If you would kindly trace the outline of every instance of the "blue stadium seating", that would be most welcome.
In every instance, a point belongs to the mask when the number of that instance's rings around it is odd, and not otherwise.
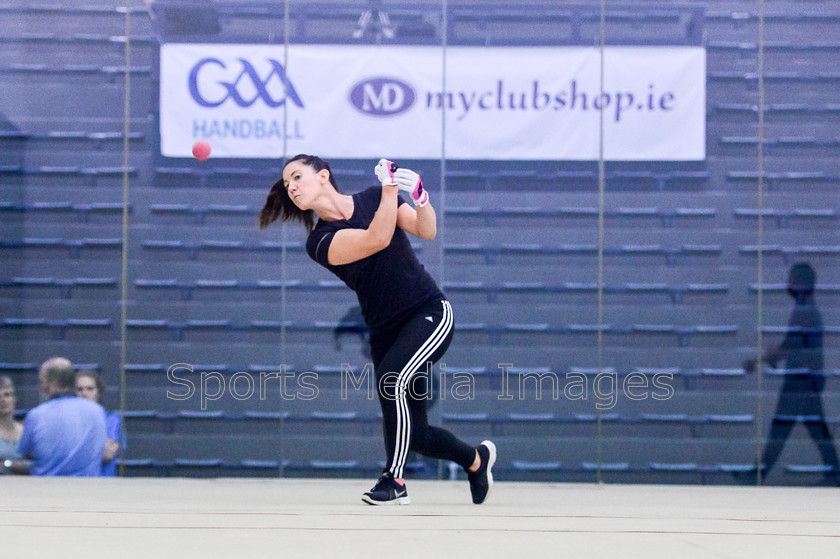
[[[441,401],[435,412],[458,431],[502,437],[511,450],[499,464],[501,479],[594,481],[597,470],[608,481],[732,483],[732,472],[750,472],[756,436],[756,376],[733,367],[754,353],[755,336],[781,337],[791,308],[784,281],[788,264],[807,259],[819,269],[817,296],[825,316],[826,364],[837,361],[837,269],[838,168],[832,157],[838,146],[837,41],[831,35],[840,17],[827,3],[773,2],[767,15],[762,140],[758,131],[758,11],[751,3],[707,1],[704,24],[690,32],[666,9],[618,11],[608,19],[609,36],[640,44],[695,40],[705,30],[708,67],[707,161],[605,164],[603,279],[598,283],[598,168],[594,162],[446,161],[441,197],[436,161],[409,162],[425,172],[443,225],[435,242],[414,247],[454,303],[458,322],[447,369],[472,373],[481,396],[473,402]],[[10,309],[0,326],[0,371],[20,380],[29,399],[38,361],[70,348],[112,375],[119,368],[117,315],[120,279],[120,192],[125,171],[130,181],[128,383],[126,421],[137,444],[124,462],[133,475],[366,475],[377,472],[380,446],[375,408],[322,399],[316,407],[221,400],[205,411],[196,402],[169,402],[161,394],[168,365],[196,355],[229,380],[240,369],[254,375],[286,363],[291,370],[317,372],[325,390],[338,388],[341,360],[359,347],[333,348],[334,330],[354,299],[343,284],[307,260],[298,228],[291,237],[256,237],[255,216],[280,170],[276,161],[212,161],[206,164],[157,157],[155,54],[158,37],[144,6],[130,8],[138,26],[125,38],[121,8],[57,5],[0,4],[0,14],[15,30],[0,37],[0,66],[7,98],[28,100],[9,104],[8,125],[0,124],[0,247],[6,266],[0,278],[0,299]],[[592,383],[600,360],[623,379],[630,371],[673,374],[674,398],[650,408],[626,400],[601,417],[607,453],[598,465],[594,451],[596,414],[579,402],[498,401],[502,361],[514,362],[513,372],[580,371]],[[532,44],[567,44],[573,34],[597,36],[598,20],[544,3],[531,14],[490,2],[482,13],[453,2],[449,45],[505,45],[528,38]],[[338,30],[354,31],[359,11],[345,6],[326,16],[302,4],[294,6],[293,42],[341,41]],[[262,7],[222,2],[221,40],[270,32]],[[761,177],[767,198],[763,206],[765,281],[759,288],[755,274],[759,140],[766,157]],[[797,447],[776,480],[803,484],[822,474],[821,466]],[[336,159],[332,168],[346,192],[370,184],[370,162]],[[132,78],[131,127],[126,139],[122,130],[123,76]],[[418,22],[427,6],[395,4],[394,22]],[[768,399],[790,371],[767,369],[763,378]],[[341,455],[343,441],[327,438],[329,430],[360,443],[365,453]],[[394,44],[440,44],[439,28],[422,37],[394,39]],[[758,328],[754,306],[760,288],[769,319]],[[836,374],[828,373],[827,412],[836,399]],[[313,440],[334,442],[335,453],[314,453]],[[131,40],[133,59],[126,68],[123,47]],[[128,139],[130,164],[116,157]],[[296,440],[283,429],[292,422],[302,435]],[[294,446],[287,455],[260,446]],[[602,324],[595,315],[599,297],[605,306]],[[290,258],[279,267],[284,246]],[[56,107],[57,90],[67,101]]]

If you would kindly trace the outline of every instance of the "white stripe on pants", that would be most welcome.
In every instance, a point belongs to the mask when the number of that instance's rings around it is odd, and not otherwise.
[[[411,436],[411,419],[407,401],[408,386],[411,379],[425,361],[429,359],[446,339],[452,327],[453,317],[450,302],[443,300],[443,313],[441,322],[432,334],[409,360],[398,375],[396,382],[396,444],[392,463],[389,468],[395,478],[402,478],[405,464],[408,455]]]

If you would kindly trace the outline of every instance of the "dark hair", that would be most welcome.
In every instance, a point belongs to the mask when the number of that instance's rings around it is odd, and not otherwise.
[[[807,263],[801,262],[793,265],[790,270],[788,281],[788,290],[806,293],[814,292],[816,281],[816,271]]]
[[[289,197],[282,176],[272,187],[268,195],[264,206],[259,213],[259,229],[263,230],[276,220],[284,221],[295,221],[304,223],[307,233],[311,232],[315,224],[315,214],[313,210],[300,210]],[[283,168],[296,161],[301,161],[318,172],[326,169],[329,173],[329,182],[338,191],[338,186],[328,163],[319,157],[305,154],[299,154],[285,161]]]
[[[99,403],[101,403],[105,393],[106,387],[104,379],[102,375],[98,371],[89,369],[84,369],[76,372],[76,380],[81,377],[87,377],[94,380],[97,390]]]

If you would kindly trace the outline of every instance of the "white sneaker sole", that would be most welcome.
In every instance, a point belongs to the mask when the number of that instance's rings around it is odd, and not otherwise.
[[[492,473],[492,469],[495,463],[497,454],[495,445],[492,441],[486,440],[480,443],[488,448],[489,454],[487,469],[488,490],[483,502],[486,502],[487,498],[489,497],[494,483]]]
[[[362,495],[362,501],[370,505],[377,506],[409,505],[411,503],[410,498],[408,495],[387,501],[378,501],[371,498],[366,495]]]

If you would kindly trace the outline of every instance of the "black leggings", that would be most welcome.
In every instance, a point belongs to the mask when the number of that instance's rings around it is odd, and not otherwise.
[[[391,472],[395,478],[402,478],[409,451],[414,451],[432,458],[451,460],[467,469],[473,462],[476,450],[444,429],[428,425],[426,391],[428,387],[426,370],[444,354],[451,341],[453,330],[452,310],[449,301],[437,300],[417,310],[400,324],[371,335],[371,350],[383,420],[383,430],[387,455],[386,470]]]
[[[768,475],[780,456],[786,441],[795,425],[794,417],[801,416],[810,416],[808,420],[803,422],[808,431],[811,438],[816,444],[824,464],[833,467],[835,472],[840,470],[840,461],[834,447],[834,443],[826,422],[820,392],[821,388],[806,386],[813,389],[813,393],[803,390],[801,386],[790,387],[783,385],[770,431],[763,452],[761,463],[764,469],[764,475]],[[819,377],[824,383],[824,377]],[[813,382],[818,382],[815,377]],[[806,380],[810,383],[811,379]],[[782,416],[791,416],[786,418]]]

